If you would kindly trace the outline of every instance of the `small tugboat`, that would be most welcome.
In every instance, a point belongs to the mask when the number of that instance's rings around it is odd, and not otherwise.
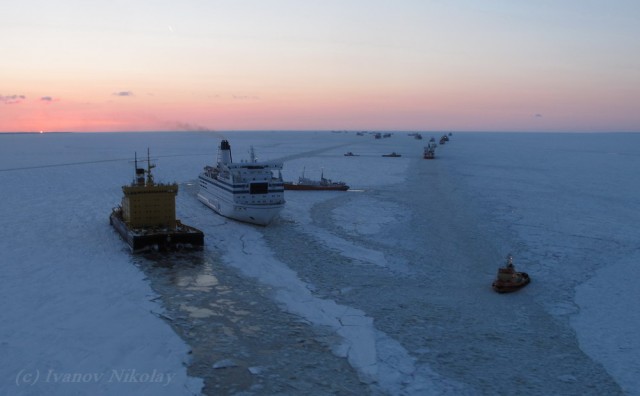
[[[401,154],[395,153],[397,152],[393,152],[389,154],[383,154],[382,157],[401,157]]]
[[[414,136],[414,139],[418,140],[422,140],[423,137],[422,136],[420,133],[416,133]]]
[[[524,272],[517,272],[513,264],[513,259],[511,254],[508,254],[505,266],[498,269],[497,279],[493,282],[492,286],[495,291],[499,293],[507,293],[516,291],[530,283],[530,279],[528,274]]]
[[[319,181],[311,179],[304,177],[304,169],[303,174],[299,177],[298,182],[289,182],[285,181],[283,184],[285,190],[301,190],[324,191],[347,191],[350,187],[343,182],[334,182],[330,179],[324,178],[322,171],[321,175],[321,179]]]
[[[441,145],[443,145],[449,140],[447,136],[445,135],[444,135],[440,138],[439,143]]]
[[[193,227],[183,224],[180,220],[176,219],[175,198],[178,193],[178,187],[177,183],[169,184],[155,183],[151,171],[155,165],[151,165],[148,153],[147,169],[138,168],[137,154],[135,160],[135,175],[132,183],[122,187],[124,195],[120,206],[113,209],[110,218],[110,223],[120,234],[130,247],[131,251],[135,253],[153,249],[158,250],[168,250],[184,248],[201,248],[204,244],[204,236],[203,232]]]
[[[360,156],[358,155],[357,155],[351,152],[348,152],[343,155],[345,156]]]

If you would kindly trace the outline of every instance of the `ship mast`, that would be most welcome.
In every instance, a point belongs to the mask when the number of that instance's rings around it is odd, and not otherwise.
[[[135,171],[134,180],[132,185],[143,186],[147,185],[152,186],[154,185],[154,181],[151,169],[155,168],[155,165],[150,163],[150,153],[148,147],[147,152],[147,169],[145,170],[144,168],[138,167],[137,154],[136,151],[134,155]],[[145,181],[145,173],[146,175],[146,184]]]
[[[135,152],[134,155],[135,168],[135,173],[133,183],[132,185],[144,186],[145,182],[145,172],[144,168],[140,168],[138,167],[137,156],[137,152]]]
[[[155,168],[155,165],[152,165],[150,161],[150,156],[149,147],[147,150],[148,157],[147,155],[147,185],[152,186],[154,185],[154,182],[153,177],[151,171],[152,168]]]

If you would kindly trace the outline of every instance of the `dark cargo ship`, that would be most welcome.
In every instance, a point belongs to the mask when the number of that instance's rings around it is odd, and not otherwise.
[[[121,187],[124,194],[121,205],[113,209],[110,218],[110,223],[128,244],[134,253],[149,250],[170,250],[186,248],[200,249],[204,244],[204,237],[203,232],[193,227],[183,224],[180,220],[176,219],[175,198],[178,192],[178,187],[176,183],[171,184],[155,183],[151,171],[154,166],[147,157],[147,170],[138,167],[137,156],[135,162],[135,176],[132,184]]]

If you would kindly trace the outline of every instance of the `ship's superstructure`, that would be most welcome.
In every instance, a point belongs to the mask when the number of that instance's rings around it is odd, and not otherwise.
[[[200,187],[198,195],[199,200],[222,216],[245,222],[261,225],[267,225],[276,218],[284,206],[284,188],[281,174],[282,166],[281,162],[258,162],[252,148],[250,154],[250,160],[237,163],[232,162],[230,143],[226,140],[222,140],[219,147],[217,162],[216,166],[206,166],[198,178]]]

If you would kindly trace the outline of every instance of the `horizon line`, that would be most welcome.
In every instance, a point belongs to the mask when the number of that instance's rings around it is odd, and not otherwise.
[[[567,133],[580,133],[584,134],[597,133],[640,133],[640,130],[636,131],[617,131],[613,130],[607,131],[565,131],[567,130],[547,131],[515,130],[510,131],[502,130],[443,130],[409,129],[404,129],[400,130],[394,129],[351,129],[347,130],[325,129],[231,129],[229,130],[142,130],[120,131],[111,131],[107,130],[99,131],[0,131],[0,134],[8,135],[11,134],[60,134],[79,133],[86,134],[95,133],[99,134],[106,133],[222,133],[237,132],[241,133],[254,132],[296,132],[305,133],[316,132],[339,133],[356,133],[360,132],[369,133],[381,132],[410,133],[420,132],[425,133],[538,133],[542,134]]]

